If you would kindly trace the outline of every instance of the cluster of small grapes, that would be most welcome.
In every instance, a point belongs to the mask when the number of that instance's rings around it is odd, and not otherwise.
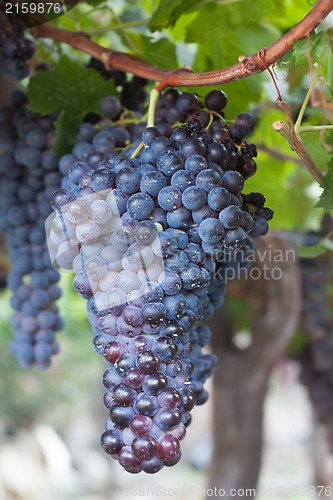
[[[26,95],[18,91],[14,91],[8,104],[0,110],[0,146],[2,152],[0,156],[0,231],[7,234],[7,242],[11,267],[7,282],[12,292],[10,303],[15,312],[11,319],[15,339],[11,343],[11,351],[22,367],[27,368],[35,365],[41,369],[49,367],[51,355],[58,352],[58,345],[55,339],[55,331],[62,329],[63,323],[55,303],[62,291],[56,284],[59,279],[59,273],[52,267],[47,247],[45,231],[45,220],[52,210],[49,200],[54,191],[60,186],[61,175],[58,170],[58,157],[52,150],[54,143],[54,116],[42,117],[25,109]]]
[[[19,31],[14,28],[13,30],[8,17],[4,11],[4,3],[1,2],[0,7],[0,73],[3,73],[15,80],[21,80],[25,78],[29,75],[29,66],[27,62],[32,56],[35,49],[34,44],[30,39],[26,37],[21,29],[21,22],[18,18],[13,21],[18,25]]]
[[[161,122],[155,127],[145,128],[140,136],[144,146],[135,158],[128,157],[138,144],[134,143],[121,154],[114,149],[117,141],[111,124],[98,131],[84,123],[79,130],[79,140],[88,139],[92,142],[78,142],[72,154],[60,159],[62,173],[67,174],[62,188],[54,193],[51,203],[55,211],[50,231],[50,249],[58,266],[75,270],[74,287],[80,295],[88,301],[88,316],[94,332],[94,347],[110,366],[104,375],[104,384],[107,390],[104,401],[110,413],[102,439],[102,447],[128,471],[153,473],[165,466],[176,464],[180,457],[180,441],[185,435],[185,428],[190,422],[190,412],[195,404],[202,404],[209,398],[204,383],[216,367],[216,356],[201,351],[210,339],[210,329],[197,323],[209,318],[223,302],[229,272],[237,268],[240,273],[249,266],[248,257],[254,249],[248,235],[256,237],[266,233],[272,212],[264,207],[264,198],[256,193],[242,197],[243,181],[255,171],[255,147],[246,143],[243,138],[254,129],[254,117],[245,113],[239,115],[233,126],[228,126],[220,114],[226,103],[226,95],[220,91],[212,91],[207,95],[204,108],[194,94],[168,90],[161,98],[159,109],[175,106],[182,116],[164,118],[170,121],[188,119],[185,126]],[[240,152],[235,144],[240,142]]]
[[[306,345],[299,356],[302,368],[301,380],[307,387],[310,398],[320,422],[324,424],[327,430],[329,443],[333,452],[333,334],[333,317],[330,306],[332,298],[328,291],[331,280],[332,262],[330,251],[322,256],[315,258],[300,259],[302,277],[303,293],[302,328],[306,335]],[[312,234],[309,244],[317,243],[324,235]]]
[[[129,80],[128,75],[124,72],[117,70],[107,70],[102,62],[95,58],[91,58],[88,67],[93,68],[106,80],[112,79],[121,95],[120,100],[121,104],[125,109],[142,112],[146,104],[148,95],[145,89],[147,83],[146,79],[134,76]]]

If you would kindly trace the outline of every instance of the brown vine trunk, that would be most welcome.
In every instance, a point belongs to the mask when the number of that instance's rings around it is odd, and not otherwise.
[[[228,493],[233,488],[255,488],[260,467],[262,440],[262,425],[263,413],[262,408],[266,390],[266,380],[262,380],[253,387],[251,370],[245,352],[226,352],[221,338],[216,335],[213,345],[214,352],[219,358],[219,368],[215,376],[212,396],[214,407],[213,413],[214,445],[214,452],[209,471],[208,484],[210,488],[225,489]],[[226,319],[226,311],[218,317],[224,323]]]
[[[215,489],[215,497],[219,497],[218,489],[224,489],[228,494],[233,489],[255,489],[261,463],[263,408],[268,379],[272,368],[284,353],[296,326],[300,307],[300,289],[298,265],[288,252],[292,249],[286,239],[281,235],[271,235],[258,242],[256,249],[256,259],[251,268],[257,268],[256,277],[261,273],[260,279],[248,279],[229,287],[231,294],[243,295],[250,300],[252,321],[251,333],[252,339],[250,346],[242,351],[233,344],[232,339],[234,332],[225,307],[218,311],[211,322],[213,330],[213,351],[219,358],[219,367],[214,379],[212,401],[213,401],[214,451],[208,474],[208,488]],[[266,279],[275,267],[281,269],[281,279]],[[287,257],[284,262],[277,262],[271,258],[278,252]],[[254,492],[246,492],[247,499],[255,496]],[[232,493],[235,498],[242,498],[242,493],[237,496]]]

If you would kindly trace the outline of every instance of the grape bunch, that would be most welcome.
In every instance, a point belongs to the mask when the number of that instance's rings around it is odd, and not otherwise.
[[[4,11],[5,4],[1,1],[0,6],[0,73],[3,73],[15,80],[21,80],[25,78],[29,75],[29,66],[27,62],[33,55],[35,50],[34,43],[21,31],[24,28],[21,20],[17,19],[12,15],[13,19],[11,21],[15,23],[19,29],[19,31],[13,30],[8,17]]]
[[[55,212],[50,223],[50,251],[55,265],[75,271],[74,288],[87,301],[88,317],[94,331],[94,346],[98,354],[103,356],[108,366],[102,380],[106,389],[104,403],[110,414],[101,441],[103,449],[129,472],[155,473],[165,466],[175,465],[180,458],[180,443],[191,420],[190,413],[195,404],[202,404],[209,398],[204,384],[216,367],[217,357],[202,350],[209,341],[212,332],[200,322],[210,318],[223,301],[229,274],[240,273],[248,268],[253,245],[249,236],[258,237],[266,233],[272,212],[264,207],[264,197],[257,193],[243,195],[244,180],[255,172],[256,147],[245,142],[245,136],[254,130],[255,123],[252,115],[243,112],[230,127],[221,115],[228,99],[222,91],[211,91],[202,104],[194,94],[171,89],[160,97],[156,112],[157,127],[144,127],[140,138],[120,152],[115,150],[119,138],[112,124],[98,130],[92,124],[84,123],[79,130],[79,141],[71,154],[60,159],[60,167],[64,177],[61,188],[52,195],[51,203]],[[138,144],[141,139],[144,146],[136,157],[131,157]]]
[[[63,327],[63,323],[55,303],[61,294],[60,288],[56,285],[59,279],[59,273],[52,267],[47,246],[45,230],[45,220],[52,211],[49,200],[55,190],[60,187],[61,175],[58,169],[58,155],[52,151],[55,137],[54,124],[55,116],[40,116],[27,110],[25,106],[27,101],[25,94],[15,90],[8,104],[0,109],[0,232],[7,233],[7,243],[11,265],[7,283],[12,292],[10,303],[15,312],[10,320],[15,336],[9,348],[22,367],[28,368],[34,365],[41,369],[47,368],[50,363],[50,357],[58,352],[58,344],[55,339],[55,332]]]
[[[333,450],[333,406],[332,402],[333,394],[333,317],[331,310],[332,293],[330,287],[332,272],[332,259],[330,251],[316,258],[304,258],[300,259],[303,290],[303,305],[301,319],[301,325],[306,337],[306,343],[302,351],[298,356],[301,364],[301,381],[306,385],[311,400],[320,422],[325,425],[331,450]],[[310,245],[316,244],[332,230],[333,226],[330,218],[327,214],[323,221],[323,230],[319,233],[312,233],[307,235],[305,243]]]

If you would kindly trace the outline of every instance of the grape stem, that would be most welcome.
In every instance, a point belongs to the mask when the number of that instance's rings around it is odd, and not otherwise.
[[[272,128],[277,132],[288,142],[290,149],[296,153],[299,157],[304,165],[308,170],[314,179],[320,184],[324,180],[324,175],[315,163],[306,148],[304,143],[301,139],[296,133],[294,128],[288,127],[282,120],[273,123]]]
[[[245,78],[254,74],[261,73],[277,62],[292,49],[295,42],[309,35],[324,19],[332,9],[332,0],[318,0],[310,12],[288,32],[269,47],[262,49],[248,57],[240,56],[239,63],[229,67],[210,72],[196,73],[186,66],[173,71],[155,67],[139,57],[132,55],[107,49],[92,41],[87,33],[79,32],[73,32],[45,23],[30,30],[35,38],[48,38],[71,45],[75,49],[82,51],[103,62],[105,67],[119,70],[157,82],[163,82],[164,87],[200,86],[219,85]]]
[[[333,130],[333,125],[319,125],[317,126],[301,126],[299,129],[299,134],[307,132],[312,132],[324,130],[324,131],[329,130]]]
[[[317,79],[318,73],[318,68],[315,73],[315,75],[312,79],[311,83],[304,100],[301,107],[300,111],[294,126],[295,132],[298,136],[299,135],[301,127],[301,125],[307,105],[314,89],[315,83]]]
[[[158,99],[160,95],[160,93],[157,88],[152,89],[152,90],[150,94],[149,107],[148,112],[147,127],[154,127],[154,123],[156,104]]]

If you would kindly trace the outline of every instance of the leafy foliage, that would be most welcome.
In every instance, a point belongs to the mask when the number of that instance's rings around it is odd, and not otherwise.
[[[331,38],[332,34],[332,29],[326,29],[317,33],[312,33],[309,39],[299,40],[295,45],[293,52],[296,64],[302,66],[309,66],[309,61],[319,64],[321,76],[325,78],[330,91],[332,91],[333,77],[332,46]]]
[[[160,2],[160,3],[158,8],[154,14],[149,24],[149,27],[152,32],[166,28],[174,25],[177,21],[182,13],[186,12],[188,8],[195,6],[197,4],[202,3],[198,0],[164,0]]]
[[[151,37],[139,34],[133,34],[132,37],[136,47],[140,52],[140,56],[148,61],[152,64],[167,69],[173,69],[177,68],[178,64],[176,52],[176,47],[171,41],[166,38],[161,38],[155,42]]]
[[[62,56],[56,66],[51,71],[39,71],[30,79],[28,91],[30,106],[32,110],[41,114],[46,114],[58,110],[60,114],[56,124],[57,132],[57,140],[55,150],[61,154],[68,152],[70,147],[75,141],[77,129],[85,115],[90,112],[100,112],[100,104],[104,97],[111,94],[116,95],[116,90],[112,80],[106,81],[94,70],[85,68],[79,63],[71,61],[68,57]]]
[[[328,210],[333,209],[333,157],[327,166],[328,171],[324,178],[323,183],[322,181],[321,186],[324,190],[317,204],[317,207],[322,207]]]

